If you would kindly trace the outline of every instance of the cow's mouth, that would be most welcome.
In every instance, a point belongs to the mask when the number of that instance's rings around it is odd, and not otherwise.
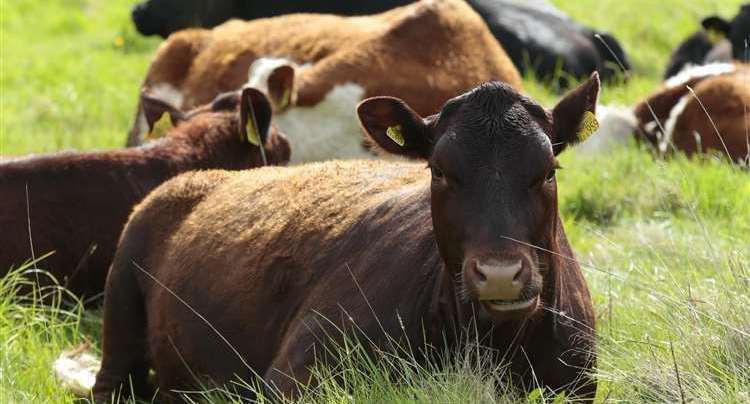
[[[532,309],[535,309],[538,304],[539,296],[535,296],[529,299],[523,299],[508,301],[510,300],[482,300],[482,302],[488,310],[495,312],[509,312],[524,311]]]

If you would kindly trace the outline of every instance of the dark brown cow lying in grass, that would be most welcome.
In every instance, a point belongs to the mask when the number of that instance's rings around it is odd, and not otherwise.
[[[313,161],[335,158],[364,157],[369,152],[361,146],[362,137],[351,106],[366,97],[385,95],[404,98],[419,114],[435,114],[446,100],[488,80],[503,80],[518,89],[521,85],[520,75],[503,49],[494,38],[481,17],[464,2],[455,0],[435,0],[420,2],[376,15],[357,17],[345,17],[321,14],[295,14],[251,21],[230,21],[211,30],[191,29],[172,34],[158,49],[143,84],[145,88],[171,98],[177,107],[188,109],[209,101],[222,92],[235,90],[248,81],[249,69],[260,58],[283,58],[299,65],[293,94],[288,91],[268,91],[277,111],[288,109],[277,121],[280,130],[293,136],[295,129],[286,125],[305,128],[304,139],[315,139],[311,147],[296,144],[296,139],[291,139],[295,161]],[[138,145],[146,130],[139,110],[127,144]],[[335,152],[309,153],[320,145],[337,145]],[[325,134],[337,140],[317,139]]]
[[[112,393],[131,382],[135,392],[148,395],[147,374],[153,366],[163,400],[170,398],[173,390],[195,387],[197,377],[208,383],[226,383],[236,376],[248,378],[255,372],[285,395],[295,395],[298,383],[311,383],[309,368],[326,344],[324,335],[335,325],[348,329],[352,322],[375,344],[386,348],[389,336],[418,348],[430,343],[438,356],[466,340],[455,336],[476,326],[480,340],[507,357],[518,380],[526,390],[540,385],[591,399],[597,386],[590,372],[595,362],[594,315],[587,286],[564,232],[557,208],[556,155],[579,138],[580,130],[590,128],[600,85],[597,75],[563,98],[551,113],[503,83],[491,82],[450,100],[439,114],[423,119],[399,99],[384,96],[366,100],[357,107],[360,121],[372,140],[387,152],[422,160],[416,163],[377,161],[335,161],[283,169],[265,168],[245,173],[214,171],[185,174],[160,187],[140,204],[123,233],[106,287],[103,332],[103,362],[93,391],[98,402],[108,402]],[[227,340],[222,340],[196,313],[203,316]]]
[[[38,267],[49,271],[63,284],[80,297],[101,294],[119,236],[133,207],[152,190],[171,177],[189,170],[224,168],[235,170],[261,166],[260,150],[241,134],[249,111],[254,111],[264,140],[269,164],[282,164],[289,160],[290,151],[286,138],[273,132],[267,136],[271,114],[270,102],[259,91],[249,88],[242,93],[250,108],[238,108],[240,92],[219,96],[215,102],[187,113],[180,112],[160,100],[144,94],[142,101],[150,126],[157,131],[164,130],[170,119],[177,126],[169,131],[165,137],[137,148],[96,152],[67,152],[14,159],[0,163],[0,226],[3,232],[0,254],[0,274],[5,274],[12,267],[19,267],[32,257],[53,251],[53,255],[38,263]],[[48,285],[50,278],[42,277],[43,283]]]

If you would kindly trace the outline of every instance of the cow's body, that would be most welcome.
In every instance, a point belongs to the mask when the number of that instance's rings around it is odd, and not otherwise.
[[[344,17],[329,15],[300,14],[250,21],[230,21],[211,30],[192,29],[173,34],[158,50],[143,85],[147,88],[173,94],[178,108],[189,108],[209,101],[219,93],[236,89],[248,81],[248,72],[253,62],[262,57],[282,57],[301,65],[311,64],[299,72],[295,79],[296,103],[292,108],[312,108],[321,103],[339,86],[352,84],[361,88],[361,97],[384,95],[396,96],[408,102],[421,114],[435,114],[446,100],[484,81],[497,79],[520,89],[520,75],[478,15],[462,1],[438,0],[417,3],[376,15],[361,17]],[[128,145],[139,144],[143,131],[136,122],[129,138]],[[318,122],[325,121],[325,116],[319,116]],[[349,120],[356,120],[352,113]]]
[[[286,169],[263,168],[251,173],[208,172],[183,174],[157,189],[140,204],[124,231],[107,283],[103,332],[103,360],[93,393],[103,403],[123,383],[131,381],[136,394],[149,395],[146,379],[149,367],[155,367],[159,390],[166,400],[178,398],[169,392],[195,386],[194,376],[220,384],[255,374],[286,396],[294,396],[299,385],[312,382],[310,368],[340,336],[333,329],[353,330],[382,349],[389,349],[389,337],[407,343],[418,352],[427,342],[438,356],[461,347],[476,329],[478,339],[498,354],[492,361],[508,360],[519,387],[528,390],[541,386],[591,399],[597,387],[590,372],[595,362],[594,315],[587,287],[566,238],[557,211],[554,156],[578,138],[594,111],[600,81],[594,76],[548,111],[503,83],[488,83],[449,101],[439,114],[423,119],[402,101],[388,96],[364,100],[356,110],[369,138],[386,152],[429,161],[431,175],[422,163],[351,160],[309,164]]]
[[[556,82],[560,86],[567,86],[570,76],[581,79],[596,70],[606,79],[620,71],[615,60],[619,58],[627,70],[631,69],[628,58],[617,40],[612,36],[578,24],[563,12],[545,0],[468,0],[468,4],[481,15],[498,41],[508,53],[516,67],[522,71],[530,70],[539,78],[557,78],[558,73],[564,75]],[[277,1],[269,3],[253,1],[239,2],[232,0],[207,1],[203,0],[180,1],[164,0],[149,0],[136,7],[133,13],[133,19],[140,31],[147,35],[157,33],[164,37],[175,31],[196,26],[210,28],[230,18],[249,20],[293,13],[326,13],[344,15],[361,15],[385,11],[397,6],[409,4],[413,0],[400,0],[378,1],[368,0],[355,2],[342,0],[326,1]],[[594,38],[599,33],[603,39]]]
[[[261,165],[258,149],[241,141],[235,111],[197,111],[195,115],[175,128],[164,138],[137,148],[97,152],[66,152],[8,160],[0,163],[0,225],[4,233],[0,258],[0,274],[4,274],[12,267],[18,267],[33,258],[54,251],[50,256],[35,266],[47,270],[76,295],[91,297],[103,292],[105,279],[120,234],[133,207],[152,190],[168,179],[184,171],[215,168],[240,169]],[[275,134],[267,142],[269,161],[277,164],[289,160],[289,149],[285,139]],[[50,278],[38,274],[41,285],[51,284]]]

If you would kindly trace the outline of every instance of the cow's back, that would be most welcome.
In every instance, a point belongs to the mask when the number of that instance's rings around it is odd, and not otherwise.
[[[314,326],[325,317],[341,326],[342,313],[348,313],[371,339],[381,337],[380,324],[396,335],[402,330],[396,312],[416,342],[421,334],[422,319],[433,292],[431,279],[439,273],[441,262],[433,239],[428,193],[422,191],[430,178],[422,164],[350,161],[307,165],[291,168],[268,168],[236,173],[214,171],[185,174],[166,183],[149,196],[137,209],[124,233],[112,271],[131,270],[137,274],[147,310],[149,340],[160,384],[191,380],[174,353],[174,346],[191,359],[193,371],[209,373],[217,380],[227,380],[245,368],[235,353],[205,324],[171,294],[176,293],[221,331],[250,366],[262,375],[284,344],[298,341],[288,340],[290,334],[300,335],[299,327]],[[122,268],[130,259],[151,275],[147,276],[134,267]],[[157,285],[154,278],[171,290]],[[377,313],[377,322],[369,307]]]

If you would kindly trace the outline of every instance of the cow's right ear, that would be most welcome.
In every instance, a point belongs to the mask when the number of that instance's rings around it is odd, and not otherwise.
[[[432,144],[427,126],[422,118],[400,99],[386,96],[379,96],[364,100],[357,106],[357,113],[362,126],[372,140],[381,148],[389,153],[411,158],[428,159],[432,149]]]
[[[259,90],[252,87],[244,87],[241,92],[240,117],[240,136],[242,140],[258,146],[265,144],[269,132],[272,116],[272,107],[267,97]]]
[[[282,65],[275,68],[269,75],[267,81],[268,96],[273,105],[274,109],[277,113],[284,110],[296,102],[296,97],[294,85],[295,73],[294,67],[287,65]]]
[[[156,139],[164,136],[168,130],[177,125],[181,121],[185,120],[185,114],[169,103],[152,95],[146,91],[141,94],[141,105],[148,127],[148,133],[143,137],[147,139]]]
[[[701,23],[704,29],[708,32],[709,38],[713,39],[713,42],[718,42],[718,40],[728,37],[731,30],[731,26],[730,22],[719,16],[714,15],[709,17],[704,18]]]

